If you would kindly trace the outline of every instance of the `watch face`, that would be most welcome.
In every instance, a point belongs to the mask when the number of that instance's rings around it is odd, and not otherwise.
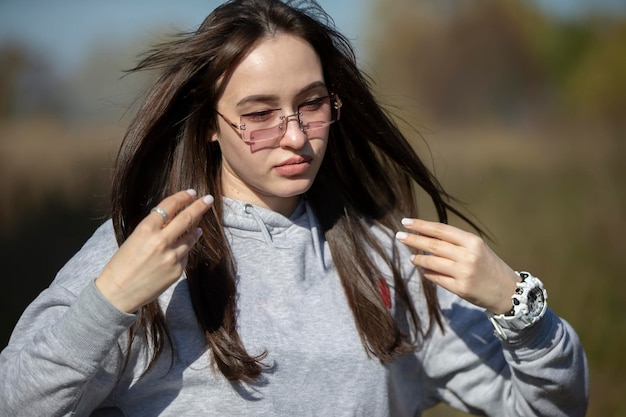
[[[532,316],[538,316],[541,312],[543,308],[545,302],[542,290],[538,287],[534,287],[536,288],[531,289],[527,297],[528,299],[528,304],[529,314]]]

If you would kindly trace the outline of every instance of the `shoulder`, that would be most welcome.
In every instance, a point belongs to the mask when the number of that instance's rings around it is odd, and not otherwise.
[[[82,291],[87,284],[97,278],[115,252],[117,251],[118,247],[113,228],[112,221],[109,219],[99,227],[74,256],[61,268],[51,286],[59,285],[76,294]]]

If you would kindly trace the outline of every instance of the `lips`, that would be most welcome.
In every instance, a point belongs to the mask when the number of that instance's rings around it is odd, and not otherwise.
[[[277,172],[282,175],[287,176],[292,176],[301,174],[305,172],[310,166],[313,158],[311,156],[303,155],[298,155],[300,156],[293,157],[283,161],[274,167]]]
[[[278,167],[289,165],[293,165],[305,163],[310,163],[313,157],[305,155],[300,155],[302,156],[293,157],[288,159],[277,165],[275,166]]]

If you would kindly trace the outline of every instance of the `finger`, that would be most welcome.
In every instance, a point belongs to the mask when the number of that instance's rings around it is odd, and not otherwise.
[[[181,236],[176,243],[173,249],[176,254],[177,258],[182,261],[185,260],[191,249],[198,241],[202,235],[202,229],[196,228],[191,231]],[[184,263],[182,266],[185,267]]]
[[[452,280],[456,273],[457,263],[449,259],[443,258],[437,256],[425,254],[416,254],[411,259],[412,263],[423,270],[424,272],[434,276],[436,275],[443,276]]]
[[[418,250],[419,251],[454,260],[458,260],[462,255],[462,248],[454,244],[438,239],[426,236],[403,232],[396,233],[396,238],[401,242]]]
[[[460,246],[464,245],[468,238],[476,236],[475,235],[444,223],[434,222],[418,219],[404,218],[401,223],[408,229],[417,232],[417,233],[439,239]]]
[[[433,256],[425,255],[416,255],[413,260],[413,262],[418,268],[422,276],[439,286],[458,295],[465,295],[464,283],[456,278],[456,266],[454,262]]]
[[[181,238],[181,236],[188,234],[191,230],[195,228],[204,214],[211,206],[214,200],[210,194],[197,200],[176,215],[176,217],[170,221],[167,228],[163,230],[167,235],[170,242],[174,242]]]
[[[197,194],[195,190],[191,189],[185,191],[181,191],[169,196],[163,200],[151,211],[149,216],[155,221],[159,221],[162,227],[163,226],[170,222],[175,216],[177,212],[196,198]],[[158,210],[154,210],[157,208],[158,206]]]
[[[421,269],[420,273],[424,277],[435,284],[444,288],[448,290],[453,291],[454,285],[454,279],[446,275],[441,274],[431,270],[425,269]]]
[[[165,210],[158,206],[156,206],[151,209],[150,213],[152,213],[154,212],[158,214],[162,217],[164,225],[165,224],[167,224],[169,220],[169,216],[167,212]]]

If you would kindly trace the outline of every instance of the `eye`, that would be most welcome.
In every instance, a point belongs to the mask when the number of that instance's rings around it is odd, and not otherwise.
[[[279,110],[275,109],[260,111],[249,113],[242,115],[242,118],[254,123],[258,123],[270,120],[276,119]]]
[[[299,106],[299,111],[307,111],[305,112],[317,111],[328,101],[328,97],[323,97],[311,100],[304,103]]]

